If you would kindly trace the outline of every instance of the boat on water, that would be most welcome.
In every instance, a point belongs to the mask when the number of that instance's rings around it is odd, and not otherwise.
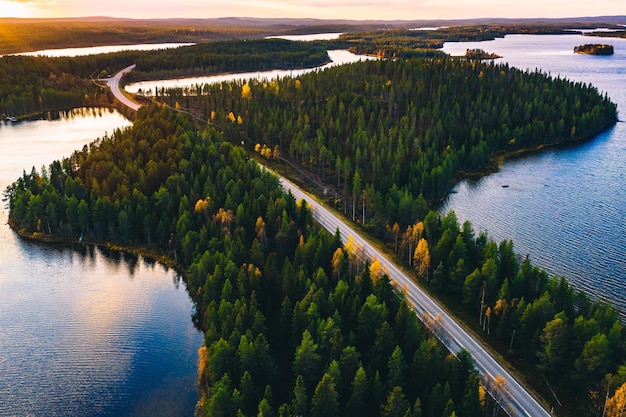
[[[8,121],[14,123],[19,121],[16,117],[12,116],[7,116],[6,119]]]

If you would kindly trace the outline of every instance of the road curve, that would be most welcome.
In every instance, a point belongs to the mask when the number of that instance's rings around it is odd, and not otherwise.
[[[483,345],[467,332],[435,301],[431,298],[421,289],[400,269],[352,228],[341,219],[317,202],[312,197],[283,177],[280,177],[280,182],[285,191],[289,190],[296,200],[305,199],[311,209],[314,219],[333,234],[338,229],[344,243],[350,235],[366,257],[379,261],[390,278],[394,281],[397,288],[404,290],[407,298],[411,303],[416,313],[451,352],[456,355],[460,350],[465,349],[472,355],[484,386],[510,416],[541,417],[551,416],[526,389],[490,355]],[[496,387],[495,379],[499,375],[507,382]]]
[[[106,80],[107,85],[111,90],[116,99],[128,107],[136,111],[141,107],[141,104],[135,102],[130,99],[123,94],[120,88],[120,81],[122,77],[134,69],[136,65],[134,64],[123,69],[111,77]]]

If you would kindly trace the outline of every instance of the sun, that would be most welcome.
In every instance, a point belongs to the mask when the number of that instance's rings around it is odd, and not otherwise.
[[[15,1],[0,0],[0,18],[5,17],[15,17],[22,18],[31,17],[31,13],[29,11],[28,5],[29,4]]]

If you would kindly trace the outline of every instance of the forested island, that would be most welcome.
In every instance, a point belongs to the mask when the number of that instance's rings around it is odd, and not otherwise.
[[[359,258],[358,248],[318,229],[306,205],[281,192],[277,180],[248,159],[253,152],[279,167],[296,166],[322,186],[339,211],[384,242],[388,250],[412,268],[423,286],[443,299],[480,335],[520,368],[544,398],[552,398],[543,380],[545,376],[565,404],[558,415],[594,414],[603,404],[607,385],[614,403],[625,388],[624,330],[616,310],[573,289],[564,279],[551,277],[514,253],[512,241],[490,242],[486,233],[475,234],[469,221],[460,226],[453,212],[443,217],[429,210],[459,177],[496,169],[498,156],[587,139],[616,122],[616,106],[592,86],[494,64],[448,58],[434,54],[435,58],[365,62],[292,78],[201,86],[193,91],[159,91],[155,100],[168,103],[172,109],[157,104],[139,111],[134,126],[96,141],[64,160],[25,174],[4,191],[11,226],[25,237],[108,243],[161,254],[183,271],[196,306],[195,320],[205,333],[205,347],[200,350],[199,384],[203,392],[200,415],[258,415],[471,416],[494,412],[495,402],[484,395],[468,354],[453,358],[418,322],[406,301],[397,295],[377,265]],[[129,57],[145,56],[145,76],[152,71],[179,72],[210,65],[179,54],[179,61],[150,67],[150,56],[127,54],[67,59],[10,57],[11,68],[24,68],[32,85],[74,73],[77,79],[98,69],[113,68]],[[16,94],[37,110],[39,90],[31,86]],[[320,58],[318,45],[313,44],[286,56]],[[209,56],[217,49],[228,54],[228,44],[197,47]],[[195,124],[173,109],[186,109],[207,123]],[[273,43],[257,42],[271,57]],[[84,91],[72,90],[75,98]]]
[[[622,29],[622,30],[600,31],[596,31],[583,34],[586,36],[600,37],[613,38],[626,38],[626,31]]]
[[[573,51],[580,54],[601,55],[614,55],[614,49],[612,45],[608,44],[583,44],[585,45],[576,46]]]

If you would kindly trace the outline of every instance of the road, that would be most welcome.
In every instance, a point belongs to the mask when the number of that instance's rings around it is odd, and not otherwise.
[[[394,281],[397,288],[404,290],[416,313],[451,352],[455,354],[464,349],[471,353],[481,377],[482,382],[485,387],[511,416],[546,417],[551,416],[529,393],[526,389],[491,356],[480,342],[467,332],[436,302],[422,290],[399,268],[344,221],[320,204],[299,188],[285,178],[280,177],[281,186],[286,190],[290,190],[296,200],[305,199],[313,214],[314,219],[333,234],[338,229],[344,242],[351,236],[365,256],[379,261],[390,278]],[[496,387],[495,380],[497,376],[503,377],[506,382]]]
[[[320,204],[313,198],[287,179],[279,176],[281,185],[286,191],[290,190],[296,200],[305,199],[311,209],[314,219],[333,234],[338,229],[344,242],[351,236],[365,257],[378,260],[398,289],[403,289],[417,315],[452,353],[456,354],[463,349],[467,350],[473,357],[483,385],[509,415],[529,417],[550,417],[550,415],[518,381],[495,360],[478,340],[466,331],[435,301],[414,283],[410,277],[406,274],[344,221]],[[136,65],[130,65],[106,81],[116,99],[136,111],[141,105],[132,101],[122,94],[119,87],[121,77],[134,69]],[[496,384],[496,377],[502,377],[505,384]]]
[[[141,105],[131,100],[123,94],[120,88],[120,81],[122,77],[134,69],[136,65],[134,64],[130,66],[123,69],[117,73],[112,77],[106,79],[107,86],[111,89],[111,91],[115,97],[117,99],[123,104],[132,109],[136,111],[141,107]]]

